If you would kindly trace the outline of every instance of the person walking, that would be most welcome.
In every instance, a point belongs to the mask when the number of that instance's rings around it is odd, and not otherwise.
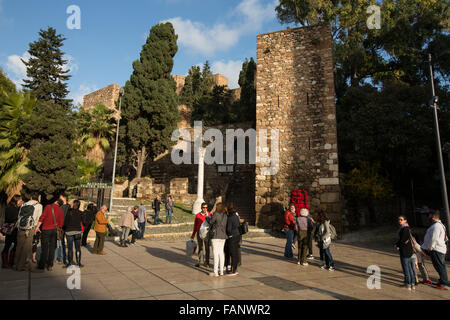
[[[321,259],[324,258],[325,262],[321,265],[321,269],[327,269],[330,271],[334,271],[335,267],[331,252],[330,253],[331,239],[330,220],[324,211],[320,210],[318,214],[317,224],[316,226],[317,230],[316,234],[317,236],[318,246],[320,251],[320,255]]]
[[[422,277],[422,282],[420,283],[427,284],[431,284],[431,280],[429,278],[428,272],[425,263],[425,259],[427,256],[425,252],[422,249],[420,245],[416,240],[416,236],[412,233],[413,237],[412,238],[414,250],[417,258],[416,258],[415,262],[416,272],[418,269],[421,273]],[[418,284],[417,275],[416,277],[416,285]]]
[[[236,209],[232,203],[228,208],[227,229],[226,227],[227,239],[229,242],[229,252],[231,256],[231,273],[229,273],[230,276],[239,275],[237,270],[239,262],[239,244],[241,240],[240,225],[240,221],[239,216]]]
[[[173,211],[174,210],[174,206],[175,204],[171,195],[168,195],[167,200],[165,205],[166,213],[166,219],[165,223],[167,224],[167,223],[171,224]]]
[[[104,248],[104,241],[106,236],[107,228],[107,224],[110,222],[111,218],[106,218],[105,214],[108,210],[106,205],[103,205],[99,211],[97,213],[95,219],[95,224],[94,229],[96,233],[96,239],[94,245],[92,254],[96,254],[103,255],[105,254],[103,250]]]
[[[207,203],[202,203],[201,208],[201,212],[197,213],[195,217],[193,231],[191,237],[192,241],[197,234],[198,252],[198,256],[199,262],[194,266],[199,267],[202,263],[205,267],[209,267],[210,249],[210,239],[207,237],[204,239],[201,238],[199,232],[201,226],[205,220],[210,218],[212,213],[208,212],[208,207]]]
[[[147,222],[147,211],[144,204],[144,200],[141,200],[140,205],[137,212],[139,228],[139,233],[137,239],[142,239],[144,238],[146,222]]]
[[[429,215],[429,219],[432,224],[427,230],[424,239],[424,243],[422,244],[422,248],[427,255],[430,256],[433,266],[439,275],[439,280],[437,286],[438,288],[448,290],[450,285],[448,279],[445,261],[445,256],[447,251],[447,247],[446,243],[448,239],[445,226],[443,224],[440,219],[440,212],[437,210]]]
[[[97,211],[94,204],[90,203],[84,211],[83,214],[83,220],[85,223],[84,225],[83,223],[84,229],[82,237],[81,245],[85,247],[87,246],[87,239],[93,223],[95,218],[95,215]]]
[[[18,223],[17,240],[17,247],[14,265],[15,265],[15,270],[20,271],[31,270],[31,265],[29,257],[32,250],[32,245],[34,237],[36,227],[38,223],[39,219],[42,214],[43,207],[38,201],[39,194],[36,192],[31,192],[30,196],[30,200],[23,204],[18,220],[25,219],[28,214],[27,211],[30,213],[32,212],[31,218],[32,220],[28,223],[22,223],[22,227],[20,226],[20,222]]]
[[[308,239],[308,254],[306,258],[306,259],[311,260],[315,259],[314,258],[313,251],[313,236],[315,233],[316,227],[316,223],[310,213],[309,216],[310,220],[312,224],[312,226],[310,231],[310,235]]]
[[[41,228],[41,254],[37,268],[32,270],[35,272],[44,272],[46,267],[48,271],[52,271],[55,251],[57,240],[57,229],[62,228],[64,224],[64,214],[61,208],[63,204],[62,200],[58,199],[55,203],[50,204],[45,207],[43,212],[35,229],[36,234]]]
[[[66,238],[65,233],[63,233],[62,239],[58,241],[59,249],[58,247],[59,253],[57,256],[57,260],[63,264],[63,265],[67,265],[67,257]],[[70,204],[68,204],[68,199],[66,195],[64,194],[60,194],[59,199],[64,203],[60,206],[64,214],[64,220],[70,208]]]
[[[284,257],[285,257],[289,259],[293,258],[293,255],[292,246],[295,230],[295,206],[292,202],[289,206],[289,210],[286,211],[284,217],[284,223],[283,230],[282,230],[286,235],[286,243],[284,253]]]
[[[300,265],[307,266],[308,264],[306,260],[307,257],[308,245],[311,237],[313,225],[311,218],[309,216],[309,210],[305,208],[300,210],[300,214],[295,219],[295,229],[298,233],[298,257],[297,264]]]
[[[160,224],[159,223],[159,216],[161,201],[161,197],[158,195],[157,195],[153,202],[152,207],[153,208],[155,212],[154,221],[154,225]]]
[[[126,212],[122,214],[120,222],[120,225],[122,229],[122,231],[120,239],[120,246],[123,247],[128,247],[126,243],[127,240],[130,233],[130,231],[134,229],[134,216],[132,212],[132,208],[130,207],[129,207]]]
[[[4,224],[2,229],[6,230],[5,235],[5,242],[4,247],[2,251],[2,268],[12,268],[14,264],[15,255],[17,246],[17,229],[16,224],[18,219],[20,208],[22,205],[23,201],[21,196],[17,194],[12,197],[5,211],[5,219]]]
[[[414,252],[413,248],[411,231],[410,230],[406,217],[402,215],[398,217],[398,222],[400,226],[398,233],[398,240],[395,245],[400,254],[400,259],[404,275],[404,279],[405,287],[409,290],[415,290],[415,264],[413,260],[413,256]]]
[[[227,238],[226,227],[227,229],[227,210],[226,206],[222,203],[217,203],[215,211],[211,218],[210,224],[211,232],[211,241],[213,249],[214,265],[214,272],[209,275],[212,275],[218,277],[219,275],[224,276],[224,249],[225,241]]]
[[[82,232],[83,227],[86,223],[83,220],[84,217],[82,212],[79,210],[81,202],[77,199],[73,201],[72,208],[67,211],[64,222],[64,229],[67,241],[67,252],[68,262],[64,266],[66,268],[74,264],[73,259],[73,246],[75,243],[75,251],[76,265],[79,267],[83,267],[81,260],[81,241],[83,230]]]
[[[136,240],[139,232],[139,227],[137,213],[138,208],[136,205],[132,211],[134,221],[133,222],[133,229],[131,230],[132,234],[131,245],[135,245]]]

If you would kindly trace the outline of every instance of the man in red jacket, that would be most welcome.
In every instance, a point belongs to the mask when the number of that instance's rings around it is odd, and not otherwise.
[[[207,216],[210,217],[212,213],[208,212],[208,207],[207,203],[202,203],[201,208],[202,211],[196,214],[195,219],[193,232],[190,239],[194,239],[196,233],[197,234],[198,250],[199,263],[196,264],[196,267],[199,267],[202,262],[205,267],[209,267],[210,245],[210,241],[208,238],[202,239],[200,238],[199,231],[202,224],[205,220]]]
[[[42,231],[41,238],[41,247],[42,251],[37,268],[32,271],[39,272],[44,272],[46,267],[48,271],[52,271],[53,264],[55,251],[57,242],[57,233],[56,226],[60,228],[64,225],[64,211],[60,208],[63,204],[63,200],[59,199],[54,203],[46,206],[40,218],[35,230],[35,233],[39,232],[40,226]]]

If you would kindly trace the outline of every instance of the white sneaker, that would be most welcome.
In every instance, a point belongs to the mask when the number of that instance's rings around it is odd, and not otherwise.
[[[327,269],[325,265],[326,264],[323,264],[319,267],[322,269]]]
[[[298,260],[297,264],[300,265],[300,262]]]
[[[301,264],[304,266],[306,266],[310,265],[306,262]]]
[[[314,256],[313,255],[309,255],[308,254],[307,259],[314,259]]]
[[[335,271],[335,268],[330,266],[328,269],[330,271]]]

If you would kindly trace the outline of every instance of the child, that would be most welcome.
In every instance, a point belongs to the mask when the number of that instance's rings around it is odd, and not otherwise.
[[[416,269],[417,269],[421,272],[422,278],[423,278],[422,283],[427,284],[431,284],[431,280],[429,279],[427,270],[425,264],[424,258],[428,256],[422,250],[420,245],[419,245],[414,237],[412,237],[413,247],[415,251],[417,259],[415,261]],[[418,283],[418,278],[416,275],[416,283]]]

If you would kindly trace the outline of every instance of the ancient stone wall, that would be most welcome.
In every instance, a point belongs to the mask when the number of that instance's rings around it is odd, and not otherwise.
[[[257,36],[257,102],[256,129],[279,129],[279,171],[273,175],[262,175],[263,165],[257,162],[256,169],[255,204],[257,224],[266,227],[281,227],[283,218],[283,212],[289,203],[292,188],[303,188],[308,191],[310,208],[312,214],[323,208],[340,231],[340,196],[336,123],[336,114],[334,100],[334,91],[332,45],[331,31],[327,25],[301,28],[289,29]]]
[[[83,108],[87,110],[93,108],[98,104],[103,104],[108,108],[116,111],[113,117],[117,117],[118,113],[116,105],[116,101],[118,101],[119,96],[120,86],[116,84],[111,84],[111,85],[91,93],[83,97]]]

